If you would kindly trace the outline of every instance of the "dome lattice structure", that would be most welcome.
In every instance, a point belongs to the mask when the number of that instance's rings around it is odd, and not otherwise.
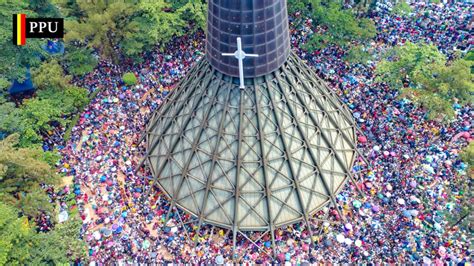
[[[351,176],[351,171],[356,155],[356,127],[350,112],[321,80],[296,55],[291,54],[286,62],[277,70],[263,76],[246,79],[245,89],[239,89],[238,79],[218,72],[206,59],[201,60],[178,85],[153,115],[148,123],[146,135],[147,155],[145,159],[153,175],[155,182],[171,200],[173,204],[190,213],[201,222],[237,231],[271,231],[282,226],[308,220],[313,214],[330,203],[336,204],[334,198]]]

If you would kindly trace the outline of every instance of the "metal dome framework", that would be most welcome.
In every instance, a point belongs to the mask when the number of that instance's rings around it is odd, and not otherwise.
[[[237,79],[221,73],[211,66],[207,60],[201,60],[166,99],[150,119],[145,134],[147,153],[144,159],[151,170],[155,183],[170,198],[172,207],[177,206],[192,215],[200,227],[204,223],[233,230],[234,248],[238,232],[260,231],[269,232],[274,242],[274,230],[283,226],[303,221],[312,235],[309,221],[316,212],[331,203],[336,206],[335,196],[343,187],[347,180],[355,181],[351,172],[357,154],[356,141],[356,127],[350,112],[338,98],[296,55],[292,54],[278,70],[264,76],[246,80],[245,89],[239,89]]]

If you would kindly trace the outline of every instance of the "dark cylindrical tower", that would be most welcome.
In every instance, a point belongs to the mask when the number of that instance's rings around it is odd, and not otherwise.
[[[241,37],[242,41],[242,48],[245,53],[259,54],[257,58],[246,58],[244,65],[244,77],[251,78],[268,74],[279,68],[287,59],[290,53],[290,46],[286,0],[209,0],[206,48],[206,56],[212,66],[221,72],[234,77],[239,77],[237,58],[220,55],[223,53],[234,53],[237,49],[236,37]]]

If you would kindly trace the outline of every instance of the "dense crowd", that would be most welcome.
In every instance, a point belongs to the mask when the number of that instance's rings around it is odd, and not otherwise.
[[[311,34],[319,29],[311,21],[292,15],[292,47],[334,90],[351,109],[364,135],[359,135],[359,147],[367,157],[369,166],[359,160],[354,167],[359,187],[366,196],[355,194],[354,184],[349,184],[337,197],[339,208],[326,208],[317,214],[327,222],[315,220],[313,226],[320,233],[310,238],[306,225],[298,224],[276,230],[277,247],[273,259],[269,236],[256,233],[248,237],[257,240],[254,245],[241,236],[237,240],[237,257],[232,252],[232,234],[228,231],[206,225],[199,229],[193,224],[179,225],[191,217],[178,210],[169,211],[169,202],[162,193],[149,186],[149,174],[143,169],[134,173],[145,151],[138,142],[146,124],[146,118],[160,105],[161,100],[202,56],[204,35],[200,32],[175,39],[162,51],[158,49],[144,54],[142,63],[117,65],[104,61],[91,73],[77,81],[77,85],[85,87],[91,91],[100,90],[97,96],[84,111],[73,130],[71,140],[59,147],[62,155],[60,171],[75,178],[71,193],[76,193],[76,199],[84,225],[83,235],[89,246],[89,259],[92,264],[103,265],[118,261],[134,263],[156,262],[195,263],[223,263],[232,261],[265,263],[274,262],[286,263],[321,262],[339,263],[369,261],[408,263],[461,262],[470,259],[468,233],[448,223],[448,217],[455,217],[460,211],[460,205],[465,193],[459,184],[466,176],[466,165],[459,160],[458,151],[470,140],[472,108],[457,106],[457,117],[448,124],[425,120],[425,111],[406,100],[397,98],[398,93],[385,85],[374,81],[374,71],[379,53],[391,46],[405,42],[427,40],[436,44],[444,52],[450,55],[454,48],[468,47],[470,36],[467,29],[472,14],[470,5],[457,3],[444,6],[417,4],[413,6],[415,11],[411,18],[392,16],[383,5],[372,17],[378,27],[379,35],[366,47],[375,50],[373,60],[367,64],[349,64],[343,60],[344,51],[336,47],[330,47],[314,53],[309,53],[300,48]],[[121,80],[122,73],[132,71],[139,79],[139,85],[125,86]],[[157,192],[148,194],[149,189]]]

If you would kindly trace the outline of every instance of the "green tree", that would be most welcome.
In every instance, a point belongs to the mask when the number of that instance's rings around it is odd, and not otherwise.
[[[53,99],[48,99],[34,98],[23,101],[24,103],[21,108],[22,112],[23,123],[30,124],[34,128],[36,132],[45,132],[51,129],[50,121],[60,121],[62,117],[62,113],[54,104]]]
[[[119,2],[99,2],[95,5],[91,5],[86,1],[78,1],[78,5],[84,16],[78,20],[68,20],[65,25],[66,31],[65,39],[69,42],[75,41],[85,44],[89,47],[97,49],[102,57],[112,59],[117,63],[121,52],[128,57],[139,59],[140,53],[156,45],[163,45],[170,41],[172,37],[184,34],[190,23],[200,27],[204,27],[205,22],[205,4],[197,0],[190,0],[178,10],[173,10],[170,3],[163,0],[155,1]]]
[[[471,141],[467,147],[465,147],[460,155],[462,160],[469,165],[471,169],[474,169],[474,142]]]
[[[96,57],[92,54],[92,50],[87,48],[78,48],[70,44],[65,55],[64,61],[66,65],[69,72],[70,73],[76,76],[81,76],[93,71],[94,68],[98,65],[98,61]]]
[[[207,5],[205,1],[199,0],[188,0],[188,2],[176,11],[180,14],[182,20],[186,21],[190,24],[189,26],[192,31],[201,30],[206,31],[207,13]]]
[[[396,89],[402,89],[402,95],[410,98],[417,102],[426,108],[430,119],[444,117],[449,118],[453,117],[454,113],[452,106],[455,100],[463,104],[472,103],[472,93],[474,93],[474,85],[472,81],[473,76],[469,70],[473,63],[459,58],[451,62],[447,62],[446,58],[435,46],[426,44],[415,44],[408,42],[403,46],[399,46],[392,49],[387,53],[377,67],[378,81],[386,82]]]
[[[76,19],[80,18],[84,16],[84,14],[82,10],[79,5],[77,0],[52,0],[53,4],[58,7],[61,11],[61,15],[65,18],[70,19]]]
[[[49,88],[53,88],[62,89],[66,88],[71,80],[71,76],[65,75],[61,65],[59,65],[58,61],[53,59],[47,62],[42,63],[38,68],[32,70],[32,79],[37,89],[43,90]]]
[[[134,73],[128,72],[124,74],[122,78],[124,83],[127,85],[135,85],[137,83],[137,79]]]
[[[297,12],[301,12],[305,15],[309,15],[309,11],[307,7],[309,3],[309,1],[307,0],[288,0],[287,3],[288,10],[289,14],[293,14]]]
[[[366,42],[375,36],[376,30],[374,22],[367,18],[357,18],[351,9],[343,9],[342,5],[337,1],[311,0],[312,12],[311,16],[316,24],[322,26],[325,30],[323,34],[316,33],[311,36],[309,41],[305,44],[305,48],[311,51],[323,48],[330,45],[337,45],[341,47],[347,47],[349,43],[354,41],[359,42]]]
[[[464,60],[472,62],[474,62],[474,52],[473,50],[471,50],[467,52],[464,58]],[[474,63],[471,66],[471,73],[474,74]]]
[[[68,264],[78,258],[86,258],[87,252],[86,245],[79,237],[80,230],[82,223],[78,218],[71,218],[67,221],[61,224],[57,224],[54,229],[46,233],[37,233],[33,230],[34,224],[30,224],[26,216],[18,216],[18,210],[0,201],[0,265],[61,265]]]
[[[173,36],[179,36],[184,34],[184,29],[186,26],[186,24],[181,17],[179,12],[172,12],[170,4],[163,0],[158,0],[153,2],[147,1],[143,1],[138,4],[138,8],[142,14],[148,21],[147,25],[151,25],[151,27],[146,27],[145,29],[150,39],[151,43],[160,45],[165,44],[171,40]]]
[[[412,11],[412,9],[410,5],[405,1],[398,1],[393,8],[392,7],[391,13],[396,15],[403,16],[410,14]]]
[[[14,132],[18,132],[20,130],[21,124],[20,114],[21,112],[19,108],[17,108],[13,102],[8,102],[5,98],[1,97],[0,98],[0,132],[3,132],[9,134]]]
[[[114,49],[128,32],[125,27],[131,15],[134,11],[132,4],[120,2],[114,2],[110,4],[100,1],[96,5],[92,5],[86,1],[78,1],[79,6],[86,16],[78,20],[69,20],[65,22],[65,27],[66,31],[65,40],[69,42],[75,41],[87,44],[91,48],[96,48],[104,58],[110,58],[117,62],[118,56]]]
[[[42,139],[41,135],[52,129],[51,122],[55,121],[64,126],[69,122],[69,117],[74,113],[80,110],[88,101],[88,93],[86,89],[80,88],[70,85],[71,76],[65,75],[62,68],[56,60],[52,60],[44,63],[39,67],[32,70],[33,80],[38,89],[35,98],[24,100],[23,104],[18,107],[2,98],[0,100],[0,131],[8,133],[12,133],[16,132],[20,134],[20,145],[24,147],[40,143]]]
[[[52,107],[57,109],[60,113],[62,117],[70,115],[78,111],[88,103],[88,93],[86,89],[69,85],[63,89],[52,88],[37,92],[37,99],[43,100],[48,100]],[[68,123],[67,119],[61,119],[60,123],[64,125]]]
[[[28,1],[4,1],[0,1],[0,47],[3,47],[0,50],[0,92],[8,87],[13,80],[17,79],[20,81],[24,81],[28,66],[35,67],[41,63],[40,57],[46,57],[49,55],[42,49],[41,45],[44,44],[44,40],[40,39],[27,39],[27,45],[21,46],[14,45],[11,40],[13,24],[12,23],[12,14],[21,13],[25,13],[29,17],[33,17],[37,15],[36,13],[28,9]]]
[[[429,66],[446,63],[446,57],[438,51],[434,45],[422,44],[416,44],[408,42],[402,46],[396,46],[383,55],[383,60],[377,65],[377,72],[379,75],[378,80],[389,83],[394,88],[399,89],[403,88],[403,83],[406,78],[413,78],[417,72],[417,76],[424,75],[429,76],[431,72]]]
[[[87,255],[87,248],[84,242],[80,238],[80,232],[82,225],[82,221],[79,219],[74,217],[63,223],[59,224],[58,223],[52,231],[45,233],[39,233],[34,236],[34,242],[36,245],[31,250],[31,265],[50,264],[48,265],[67,264],[79,258],[85,258]]]
[[[18,211],[13,207],[9,206],[4,203],[0,202],[0,265],[25,265],[30,257],[29,250],[33,243],[32,237],[35,233],[30,226],[26,217],[18,217]]]
[[[26,215],[32,217],[36,216],[39,212],[45,211],[51,214],[54,208],[47,195],[40,186],[40,184],[46,184],[53,185],[58,183],[59,177],[48,163],[44,161],[44,152],[39,148],[20,148],[16,147],[19,143],[19,137],[16,133],[9,136],[0,142],[0,201],[19,208]]]
[[[51,61],[44,63],[37,69],[33,70],[33,80],[39,90],[37,96],[34,100],[44,100],[49,101],[50,105],[62,116],[67,116],[77,111],[88,102],[87,90],[82,88],[77,87],[70,84],[72,77],[64,74],[64,71],[60,64],[55,60],[51,60]]]
[[[23,105],[20,108],[19,122],[20,126],[17,132],[21,133],[20,144],[23,148],[42,141],[40,134],[45,134],[52,129],[51,122],[55,121],[60,123],[63,127],[68,124],[70,115],[80,109],[88,102],[87,93],[85,89],[69,86],[65,90],[51,89],[46,89],[48,90],[38,92],[38,97],[31,99],[25,100]]]
[[[349,51],[345,54],[344,59],[351,63],[358,63],[365,64],[370,60],[371,56],[371,55],[364,46],[360,45],[358,45],[349,49]]]
[[[50,0],[30,0],[29,3],[29,8],[34,11],[40,16],[45,17],[55,17],[59,16],[59,12],[55,5],[52,4]]]

